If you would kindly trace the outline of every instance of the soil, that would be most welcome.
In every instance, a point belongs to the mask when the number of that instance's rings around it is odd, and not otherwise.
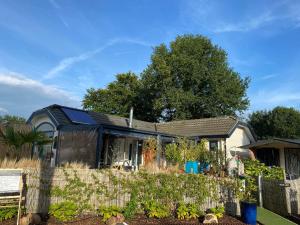
[[[160,219],[148,218],[144,215],[139,215],[134,218],[134,219],[124,221],[129,225],[201,225],[202,223],[203,218],[190,220],[179,220],[175,218],[168,218]],[[100,217],[90,216],[83,216],[85,217],[80,217],[70,222],[60,222],[55,219],[56,218],[51,217],[46,221],[45,221],[40,225],[105,225],[105,224]],[[229,225],[229,224],[242,225],[246,225],[238,219],[230,216],[224,215],[224,217],[220,219],[218,224]],[[2,225],[14,225],[16,224],[16,220],[10,219],[12,220],[7,220],[0,223]]]

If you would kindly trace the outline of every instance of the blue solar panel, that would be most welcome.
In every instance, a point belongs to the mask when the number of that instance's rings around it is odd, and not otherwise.
[[[67,108],[62,108],[63,111],[71,121],[75,123],[88,124],[96,124],[95,120],[86,112],[77,110],[75,110]]]

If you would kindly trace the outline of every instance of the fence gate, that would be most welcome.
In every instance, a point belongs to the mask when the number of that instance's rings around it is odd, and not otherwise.
[[[287,196],[287,185],[284,181],[276,180],[271,180],[262,178],[261,187],[262,185],[262,206],[267,209],[283,216],[288,216],[290,213]]]

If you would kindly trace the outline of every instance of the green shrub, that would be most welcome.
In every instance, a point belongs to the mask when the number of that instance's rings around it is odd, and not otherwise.
[[[172,144],[167,144],[165,148],[165,154],[166,160],[170,163],[174,165],[177,164],[183,164],[184,160],[183,159],[182,154],[179,148],[176,143],[170,143]]]
[[[211,208],[210,211],[217,216],[218,219],[223,217],[223,215],[225,212],[225,208],[222,206],[216,206],[218,207]]]
[[[49,214],[53,216],[58,220],[63,222],[70,221],[75,218],[78,214],[78,207],[74,202],[70,201],[64,201],[64,202],[52,204],[49,209]]]
[[[103,206],[98,209],[98,211],[99,215],[103,217],[103,220],[104,222],[113,216],[117,216],[117,215],[122,213],[122,209],[116,206],[112,206],[106,207],[108,206]]]
[[[265,178],[282,180],[284,179],[284,176],[283,169],[279,167],[274,166],[270,167],[264,165],[266,164],[260,162],[257,160],[243,160],[245,167],[245,174],[252,177],[256,177],[260,175],[261,174]]]
[[[10,219],[17,215],[18,211],[16,207],[12,207],[10,208],[0,208],[0,222],[4,221],[5,220]]]
[[[195,219],[199,217],[199,215],[197,207],[195,204],[186,204],[182,202],[183,203],[180,203],[177,209],[177,218],[180,219]]]
[[[133,217],[135,215],[138,208],[138,202],[137,189],[135,188],[134,187],[131,193],[130,201],[127,203],[125,208],[124,209],[124,217],[128,219]]]
[[[169,216],[170,214],[170,210],[168,206],[159,202],[152,200],[151,200],[144,203],[144,208],[148,217],[151,218],[164,218]]]
[[[242,197],[243,200],[250,202],[256,202],[257,196],[257,178],[260,174],[261,175],[265,178],[270,179],[283,180],[284,178],[284,173],[282,168],[273,166],[274,167],[269,167],[264,165],[266,164],[260,162],[257,160],[243,160],[245,169],[245,173],[246,177],[245,179],[246,183],[245,187],[245,191]]]

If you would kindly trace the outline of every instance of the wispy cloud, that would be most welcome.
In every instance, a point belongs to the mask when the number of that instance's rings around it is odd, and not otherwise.
[[[0,107],[0,114],[3,113],[3,114],[7,114],[9,111],[6,109],[2,107]]]
[[[54,8],[59,9],[61,8],[59,4],[54,0],[49,0],[50,3]]]
[[[188,27],[190,23],[195,24],[215,33],[238,32],[249,32],[272,24],[273,29],[277,26],[294,27],[295,28],[300,27],[300,1],[296,0],[279,0],[271,3],[269,2],[259,3],[260,7],[255,9],[255,4],[251,7],[241,14],[235,11],[235,7],[229,8],[227,2],[211,0],[199,0],[195,1],[191,0],[181,12],[183,20],[185,20],[185,23]],[[273,26],[275,22],[276,22],[276,26]],[[232,13],[229,12],[233,9]]]
[[[298,91],[285,89],[277,88],[276,90],[272,90],[266,89],[258,91],[250,96],[251,103],[251,107],[253,110],[262,109],[269,109],[282,105],[290,107],[300,108],[300,92]]]
[[[59,96],[65,97],[71,100],[77,101],[79,100],[78,98],[73,96],[69,93],[56,87],[51,85],[47,85],[35,80],[26,77],[26,76],[17,73],[11,72],[10,73],[4,74],[0,74],[0,84],[6,85],[8,86],[21,87],[33,89],[38,90],[42,93],[47,95],[50,97],[55,97],[55,98]]]
[[[268,80],[274,78],[278,76],[278,74],[267,74],[269,75],[265,75],[261,77],[260,76],[260,80]]]
[[[272,12],[266,12],[262,14],[247,21],[239,23],[235,23],[229,24],[231,23],[221,25],[214,29],[215,34],[216,33],[231,32],[245,32],[256,29],[273,21],[277,18],[270,13]]]
[[[25,116],[29,116],[33,111],[51,104],[59,104],[71,106],[76,107],[81,107],[80,98],[72,93],[55,86],[45,84],[39,81],[31,79],[26,76],[22,74],[11,72],[0,72],[0,107],[5,110],[13,113],[17,115]]]
[[[76,56],[68,57],[63,59],[55,66],[49,70],[47,74],[42,78],[47,79],[51,79],[55,77],[61,72],[73,66],[73,65],[86,60],[93,57],[97,54],[101,53],[102,51],[115,44],[120,43],[130,43],[140,45],[147,47],[149,47],[152,45],[147,42],[136,39],[125,38],[121,39],[112,39],[102,46],[94,50],[88,51]]]

